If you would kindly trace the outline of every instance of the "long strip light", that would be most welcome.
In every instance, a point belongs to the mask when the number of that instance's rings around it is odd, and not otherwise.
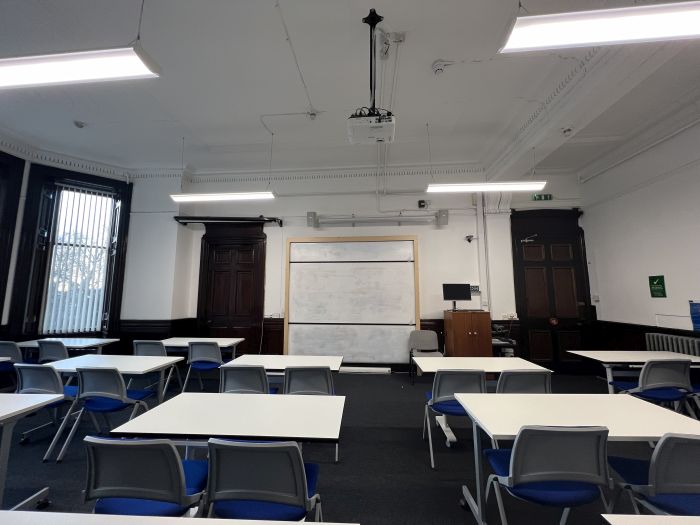
[[[484,192],[507,192],[530,191],[538,191],[543,189],[546,185],[546,181],[523,181],[521,182],[500,182],[478,183],[440,184],[429,184],[427,190],[430,193],[461,193]]]
[[[158,67],[143,50],[137,42],[133,45],[119,48],[72,52],[0,59],[0,88],[16,88],[23,87],[119,80],[157,77],[161,74]]]
[[[700,37],[700,1],[684,2],[576,12],[521,17],[517,18],[507,41],[500,52],[505,53],[631,43],[664,41],[695,38]]]
[[[170,196],[173,201],[178,202],[217,202],[230,201],[253,200],[274,199],[274,194],[268,190],[263,192],[222,193],[204,194],[195,193],[185,194],[171,194]]]

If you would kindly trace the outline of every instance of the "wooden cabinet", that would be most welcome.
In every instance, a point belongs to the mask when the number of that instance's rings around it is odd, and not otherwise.
[[[445,310],[444,315],[445,337],[445,355],[452,357],[489,357],[493,355],[492,346],[490,313],[486,311],[459,311]]]

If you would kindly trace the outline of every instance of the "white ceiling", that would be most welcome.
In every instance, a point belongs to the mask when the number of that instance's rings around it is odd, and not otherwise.
[[[486,168],[517,142],[524,123],[590,50],[505,56],[496,53],[518,8],[518,0],[437,0],[279,0],[313,105],[322,112],[313,122],[304,116],[269,117],[264,120],[274,130],[273,169],[367,166],[376,162],[377,149],[370,146],[352,146],[347,142],[345,118],[357,107],[368,104],[368,27],[360,21],[372,6],[385,17],[384,30],[407,33],[400,46],[393,109],[397,116],[396,142],[389,147],[388,162],[393,165],[427,164],[426,122],[430,124],[433,163],[473,163]],[[0,127],[6,133],[35,147],[129,168],[181,167],[181,141],[185,137],[184,161],[198,172],[268,169],[270,136],[261,123],[260,115],[308,111],[308,105],[274,0],[146,0],[142,32],[142,45],[163,70],[159,79],[0,91]],[[140,0],[0,0],[0,57],[128,44],[135,36]],[[692,42],[675,58],[641,78],[606,111],[609,103],[585,111],[591,121],[540,162],[541,167],[577,170],[634,136],[645,126],[665,116],[674,108],[674,97],[686,101],[700,81],[700,52]],[[532,14],[632,3],[597,0],[536,0],[523,2]],[[397,49],[395,44],[384,62],[382,100],[388,104]],[[433,74],[430,65],[439,57],[457,62],[438,77]],[[88,123],[82,130],[72,125],[75,119]]]

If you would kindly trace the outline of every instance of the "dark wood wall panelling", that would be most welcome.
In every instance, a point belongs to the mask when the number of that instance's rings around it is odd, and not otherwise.
[[[2,310],[9,274],[9,268],[20,196],[25,161],[7,154],[0,152],[0,315],[2,315]],[[0,334],[7,331],[7,327],[0,327]]]

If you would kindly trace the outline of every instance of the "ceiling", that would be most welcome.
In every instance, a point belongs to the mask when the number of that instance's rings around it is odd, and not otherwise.
[[[142,45],[162,69],[162,77],[155,79],[0,91],[0,132],[42,149],[128,168],[181,167],[185,162],[195,172],[268,170],[271,137],[261,121],[261,115],[308,112],[309,106],[279,15],[283,14],[313,106],[321,112],[314,121],[303,115],[262,117],[274,134],[272,169],[303,169],[367,166],[377,163],[377,147],[348,144],[345,119],[355,108],[368,104],[368,27],[360,21],[372,6],[385,18],[384,31],[405,33],[405,42],[391,45],[387,59],[379,61],[380,101],[397,115],[396,140],[387,150],[388,165],[426,165],[429,160],[426,122],[430,130],[432,163],[474,164],[486,169],[521,142],[524,126],[590,50],[503,56],[496,53],[518,8],[518,1],[464,0],[280,0],[278,9],[274,0],[146,0],[142,28]],[[646,126],[695,98],[700,76],[698,44],[679,45],[670,58],[622,90],[611,76],[615,97],[580,110],[584,124],[536,158],[542,168],[576,171],[631,139]],[[0,57],[125,45],[135,37],[141,0],[61,0],[0,0]],[[531,14],[631,4],[598,0],[536,0],[523,2]],[[455,63],[437,77],[430,67],[437,58],[451,60]],[[583,80],[599,91],[606,80],[592,74]],[[557,121],[550,116],[538,125],[544,129]],[[656,46],[635,46],[652,56]],[[81,130],[73,125],[75,120],[87,123]]]

